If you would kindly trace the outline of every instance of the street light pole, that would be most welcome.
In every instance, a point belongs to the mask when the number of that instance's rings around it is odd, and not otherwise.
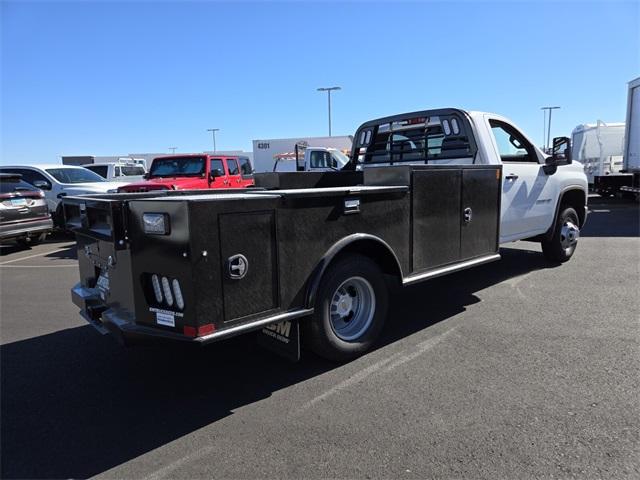
[[[548,106],[546,107],[541,107],[541,109],[546,111],[547,109],[549,112],[549,118],[547,126],[547,131],[546,142],[545,147],[548,153],[549,147],[550,135],[551,125],[552,111],[556,109],[560,109],[562,107],[556,106]]]
[[[177,147],[167,147],[169,148],[167,149],[172,151],[172,154],[175,154],[175,149],[176,151]]]
[[[216,131],[218,131],[221,129],[217,128],[213,128],[211,129],[207,129],[207,131],[212,132],[213,140],[213,148],[214,154],[217,150],[216,145]]]
[[[329,137],[331,137],[331,91],[336,90],[341,90],[341,87],[337,86],[333,86],[335,87],[325,87],[317,88],[317,91],[326,91],[328,95],[328,117],[329,133]]]
[[[547,116],[546,109],[545,111],[542,107],[541,110],[543,110],[543,140],[542,144],[543,150],[546,146],[546,132],[547,128],[546,123]]]

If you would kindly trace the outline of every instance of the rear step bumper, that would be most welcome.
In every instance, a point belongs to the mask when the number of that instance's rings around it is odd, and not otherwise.
[[[194,338],[172,332],[160,330],[136,324],[134,320],[126,317],[113,309],[105,307],[97,290],[84,287],[79,282],[70,290],[73,303],[80,308],[80,315],[101,334],[112,334],[120,343],[125,344],[139,343],[140,340],[161,339],[179,341],[189,343],[199,343],[200,338]]]
[[[300,309],[281,313],[260,319],[248,324],[241,325],[214,332],[205,336],[197,337],[191,337],[177,333],[153,328],[136,324],[134,319],[123,315],[114,309],[106,308],[99,297],[97,290],[84,287],[79,283],[71,289],[72,302],[81,309],[80,314],[86,321],[102,334],[110,333],[116,337],[118,341],[126,345],[151,340],[167,340],[200,345],[204,345],[252,331],[261,329],[265,326],[306,316],[313,313],[313,309]]]

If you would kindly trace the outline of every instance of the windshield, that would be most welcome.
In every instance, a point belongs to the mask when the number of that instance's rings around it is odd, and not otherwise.
[[[337,162],[339,163],[338,168],[341,168],[349,162],[349,157],[342,152],[337,150],[331,152],[334,158],[336,158]]]
[[[126,176],[140,176],[145,174],[145,169],[141,166],[138,165],[134,166],[122,166],[120,167],[121,171],[121,175]]]
[[[47,169],[46,171],[61,183],[68,184],[98,182],[105,182],[105,179],[99,175],[85,168],[79,167],[77,168],[61,168]]]
[[[158,158],[153,161],[150,171],[150,176],[157,177],[192,176],[198,176],[204,174],[205,170],[205,161],[203,157],[172,157],[168,158]]]

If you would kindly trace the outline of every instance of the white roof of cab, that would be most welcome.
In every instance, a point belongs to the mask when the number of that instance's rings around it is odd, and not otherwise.
[[[114,165],[121,166],[145,166],[140,163],[138,163],[131,161],[115,161],[111,162],[106,162],[94,163],[83,165],[81,166],[83,167],[96,166]]]

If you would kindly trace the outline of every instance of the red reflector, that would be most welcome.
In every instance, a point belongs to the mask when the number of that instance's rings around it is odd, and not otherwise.
[[[213,324],[207,324],[202,326],[198,327],[198,335],[196,336],[202,336],[210,334],[214,332],[215,328]]]
[[[198,337],[207,335],[214,332],[215,328],[213,324],[207,324],[199,327],[185,326],[183,328],[183,332],[185,336],[194,337]]]

